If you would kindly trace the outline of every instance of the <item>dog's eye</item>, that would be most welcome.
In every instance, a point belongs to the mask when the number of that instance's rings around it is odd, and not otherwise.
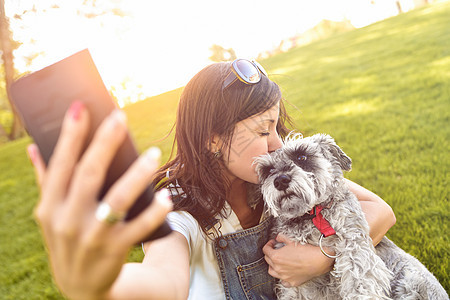
[[[299,155],[297,158],[298,161],[306,161],[307,160],[307,156],[305,155]]]
[[[273,166],[269,165],[267,166],[265,166],[260,169],[261,171],[260,170],[260,175],[262,179],[265,179],[271,175],[272,175],[275,170]]]

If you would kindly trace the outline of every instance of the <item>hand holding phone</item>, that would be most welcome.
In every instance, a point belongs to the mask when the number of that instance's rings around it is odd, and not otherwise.
[[[27,131],[34,140],[46,164],[49,162],[61,131],[61,126],[65,113],[74,101],[81,101],[90,113],[90,128],[83,151],[87,148],[100,124],[113,110],[117,108],[103,82],[87,49],[86,49],[48,67],[19,79],[11,87],[12,100],[24,123]],[[114,183],[119,179],[137,158],[138,154],[133,144],[131,137],[127,134],[125,141],[118,150],[109,169],[103,187],[97,199],[101,200]],[[127,214],[125,220],[129,221],[137,216],[151,203],[153,196],[153,189],[149,186],[138,198]],[[160,228],[145,240],[155,239],[166,235],[172,231],[166,222]]]

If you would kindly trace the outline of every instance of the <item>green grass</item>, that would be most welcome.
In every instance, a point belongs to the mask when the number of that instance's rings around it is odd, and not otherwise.
[[[273,57],[262,62],[275,81],[279,83],[287,100],[298,108],[289,107],[298,129],[307,135],[319,132],[329,133],[353,160],[353,170],[346,176],[375,192],[391,205],[396,213],[397,223],[388,234],[397,244],[423,262],[438,278],[446,289],[450,292],[449,273],[449,194],[448,189],[450,164],[449,151],[450,128],[449,124],[450,104],[450,5],[449,1],[435,4],[353,31],[341,34]],[[0,299],[61,299],[49,275],[47,260],[37,227],[31,216],[38,195],[31,166],[26,157],[25,147],[31,141],[27,138],[0,146]],[[163,160],[167,159],[172,143],[171,138],[156,142],[167,134],[172,126],[180,89],[126,107],[130,127],[140,151],[156,144],[164,150]],[[130,260],[140,260],[142,255],[137,248],[130,255]]]
[[[378,194],[394,208],[398,223],[387,233],[397,244],[423,262],[440,280],[449,292],[449,241],[447,233],[449,228],[449,194],[448,190],[450,165],[450,29],[448,22],[450,15],[450,3],[446,2],[418,10],[386,20],[365,28],[336,36],[274,57],[264,62],[275,80],[283,87],[285,98],[300,109],[292,109],[297,127],[307,135],[319,132],[329,133],[353,160],[353,170],[346,176]]]

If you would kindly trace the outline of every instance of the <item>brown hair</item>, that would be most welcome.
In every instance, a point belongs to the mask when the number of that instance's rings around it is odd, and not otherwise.
[[[206,232],[215,216],[223,214],[223,209],[226,198],[228,183],[222,171],[225,167],[222,159],[215,158],[213,154],[212,141],[214,135],[220,136],[226,148],[220,151],[230,151],[230,144],[236,123],[249,117],[263,113],[272,107],[280,101],[280,116],[276,131],[283,137],[289,132],[285,125],[285,121],[290,121],[286,113],[278,85],[263,75],[259,83],[250,85],[237,81],[223,90],[222,85],[227,75],[231,72],[229,63],[216,63],[206,67],[193,77],[183,90],[178,107],[174,145],[177,150],[175,158],[164,165],[157,173],[154,182],[157,189],[165,187],[173,188],[178,185],[184,192],[173,197],[175,210],[181,210],[189,212],[199,223],[203,231]]]

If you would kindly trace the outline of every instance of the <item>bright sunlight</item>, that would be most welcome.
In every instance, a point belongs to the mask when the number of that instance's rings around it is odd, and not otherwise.
[[[286,0],[273,5],[272,0],[246,1],[231,0],[226,2],[206,0],[186,1],[95,0],[73,1],[51,0],[6,0],[6,11],[9,16],[14,39],[22,44],[15,51],[15,67],[21,73],[37,70],[88,47],[106,84],[122,105],[183,86],[198,71],[212,61],[207,60],[211,54],[209,48],[214,44],[233,49],[238,57],[255,58],[260,52],[274,50],[282,40],[299,34],[311,28],[324,19],[339,21],[347,18],[357,28],[396,14],[395,1],[327,0],[308,1]],[[404,1],[403,5],[407,10],[412,0]]]

